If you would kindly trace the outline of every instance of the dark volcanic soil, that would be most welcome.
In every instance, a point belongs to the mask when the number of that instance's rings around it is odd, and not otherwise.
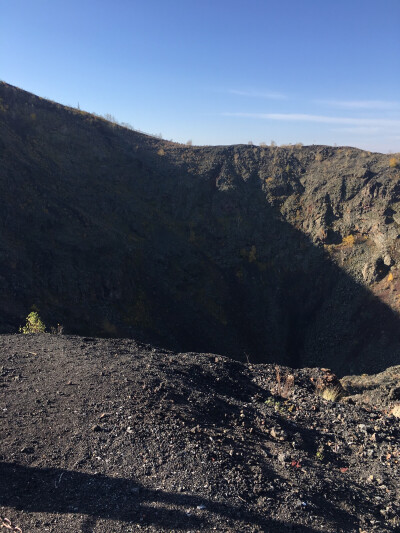
[[[399,421],[378,405],[357,405],[351,398],[339,403],[324,400],[314,393],[317,380],[336,380],[325,370],[312,369],[294,370],[279,368],[283,384],[288,373],[294,375],[294,387],[288,391],[288,399],[278,395],[275,366],[244,364],[211,354],[165,352],[130,340],[111,340],[40,334],[0,336],[1,445],[0,454],[0,514],[25,532],[92,532],[101,533],[138,531],[299,532],[399,532]]]

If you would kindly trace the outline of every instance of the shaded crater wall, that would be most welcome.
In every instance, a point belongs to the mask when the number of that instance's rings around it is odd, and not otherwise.
[[[70,333],[130,336],[182,351],[210,351],[255,361],[277,362],[293,366],[326,365],[341,373],[375,370],[398,362],[400,353],[397,307],[397,204],[400,200],[398,169],[390,167],[386,156],[345,148],[184,147],[128,131],[94,116],[60,106],[1,83],[0,174],[0,323],[3,332],[15,331],[34,304],[48,325],[63,324]]]

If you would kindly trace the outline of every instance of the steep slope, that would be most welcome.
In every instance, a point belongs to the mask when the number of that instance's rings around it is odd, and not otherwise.
[[[0,324],[3,332],[15,331],[34,304],[48,325],[62,324],[70,333],[131,336],[179,350],[212,351],[243,359],[246,353],[253,361],[274,361],[293,366],[310,365],[331,366],[341,374],[364,369],[379,370],[399,360],[398,237],[400,196],[399,169],[390,164],[391,155],[373,154],[350,148],[306,147],[268,148],[245,146],[191,148],[166,142],[121,127],[79,110],[64,107],[2,83],[0,87]]]

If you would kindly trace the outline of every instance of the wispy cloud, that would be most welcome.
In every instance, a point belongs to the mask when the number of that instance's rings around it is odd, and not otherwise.
[[[400,102],[393,101],[377,100],[351,100],[347,101],[337,100],[315,100],[314,102],[317,104],[332,107],[344,109],[354,109],[383,110],[393,110],[400,109]]]
[[[272,92],[252,91],[254,90],[246,91],[239,90],[233,89],[229,89],[228,93],[239,96],[254,98],[269,99],[282,100],[287,98],[287,96],[281,93],[277,92]]]
[[[332,133],[333,132],[344,133],[360,135],[375,135],[381,133],[385,128],[381,127],[369,126],[358,126],[356,127],[331,128]]]
[[[237,117],[270,120],[304,122],[332,124],[366,127],[388,128],[395,129],[400,129],[400,120],[375,118],[362,118],[336,117],[320,115],[304,114],[280,113],[242,113],[222,113],[223,116]]]

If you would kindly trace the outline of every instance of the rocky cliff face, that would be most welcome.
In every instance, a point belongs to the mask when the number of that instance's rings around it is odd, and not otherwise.
[[[0,87],[0,323],[3,332],[15,331],[34,304],[48,325],[60,323],[71,333],[131,336],[179,350],[213,351],[240,358],[298,366],[329,365],[339,374],[380,369],[398,362],[400,354],[399,321],[399,281],[400,171],[396,163],[400,158],[348,148],[310,147],[187,147],[145,136],[75,109],[66,108],[2,83]]]

